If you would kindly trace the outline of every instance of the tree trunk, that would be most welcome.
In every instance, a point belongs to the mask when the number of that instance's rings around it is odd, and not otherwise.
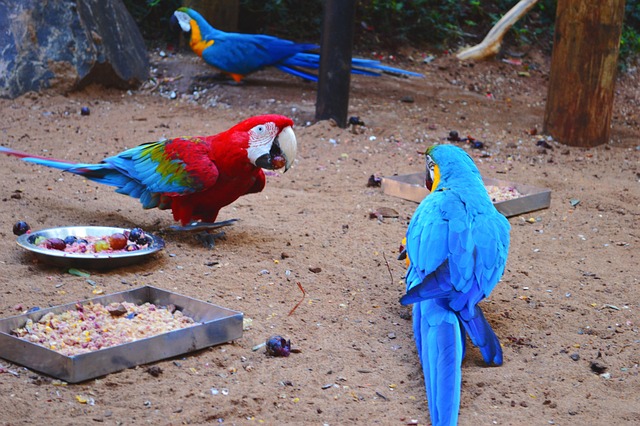
[[[214,28],[227,32],[236,32],[238,28],[239,0],[183,0],[183,6],[191,8],[199,12]]]
[[[352,54],[353,32],[353,26],[355,14],[355,0],[325,0],[321,46],[321,56],[320,60],[316,107],[316,119],[320,120],[327,119],[334,119],[340,128],[347,128],[347,120]]]
[[[573,146],[593,147],[609,141],[619,47],[625,4],[624,0],[558,0],[550,77],[544,121],[544,132],[552,136],[561,143]]]

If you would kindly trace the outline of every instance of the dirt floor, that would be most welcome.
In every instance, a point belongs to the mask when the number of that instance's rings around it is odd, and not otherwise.
[[[244,312],[245,328],[242,339],[152,364],[162,371],[143,365],[72,386],[0,359],[0,424],[242,424],[430,424],[422,375],[413,341],[409,308],[397,303],[403,292],[404,263],[397,261],[397,249],[417,204],[385,194],[380,188],[367,186],[369,178],[424,171],[422,151],[433,142],[445,143],[451,129],[484,142],[484,150],[466,147],[485,176],[552,189],[550,208],[510,218],[512,242],[505,276],[482,308],[504,346],[504,366],[486,369],[476,348],[469,348],[464,365],[460,425],[632,425],[640,423],[640,281],[640,97],[638,73],[623,75],[618,84],[611,143],[590,150],[564,146],[541,135],[548,74],[548,57],[529,54],[519,65],[498,60],[473,65],[443,55],[425,62],[420,52],[412,52],[415,61],[399,64],[425,74],[423,79],[353,77],[350,112],[366,124],[353,131],[314,121],[316,86],[276,71],[259,72],[240,87],[198,78],[212,71],[192,56],[151,53],[156,81],[137,92],[124,92],[93,87],[67,96],[32,94],[13,100],[0,100],[0,144],[32,153],[91,163],[135,145],[165,137],[214,134],[250,116],[265,113],[283,113],[295,119],[300,154],[294,167],[284,175],[270,175],[264,192],[244,197],[222,211],[219,219],[240,218],[213,250],[204,249],[191,234],[164,232],[173,222],[168,211],[144,211],[136,200],[114,193],[110,187],[10,158],[1,157],[0,225],[0,318],[18,315],[33,307],[48,307],[94,297],[97,288],[108,294],[148,284]],[[21,218],[37,229],[70,225],[140,226],[165,238],[167,247],[146,263],[110,271],[91,271],[88,279],[42,264],[13,242],[12,225]],[[270,357],[254,346],[279,333],[300,350],[286,358]],[[398,216],[378,219],[372,212],[393,208]],[[301,306],[288,315],[303,296],[297,283],[307,292]],[[79,114],[82,106],[91,108],[88,117]]]

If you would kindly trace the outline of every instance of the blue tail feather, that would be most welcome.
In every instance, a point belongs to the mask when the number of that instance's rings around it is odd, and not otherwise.
[[[0,146],[0,151],[8,154],[17,156],[28,162],[61,170],[67,172],[79,175],[96,182],[116,187],[116,192],[136,198],[140,198],[144,208],[152,208],[158,205],[159,198],[156,194],[150,193],[143,184],[132,178],[115,166],[106,162],[95,164],[73,163],[58,160],[35,156],[31,157],[26,154],[6,148]]]
[[[499,366],[503,363],[503,357],[501,345],[494,331],[484,316],[480,306],[475,306],[475,316],[468,320],[460,319],[471,340],[480,350],[484,360],[487,364]]]
[[[351,73],[355,74],[371,76],[379,76],[383,73],[388,73],[418,77],[424,77],[422,74],[388,66],[383,65],[377,60],[358,58],[352,58],[352,64]],[[320,55],[314,53],[302,52],[294,55],[286,59],[283,63],[287,67],[282,67],[282,65],[277,65],[278,68],[284,71],[310,80],[317,81],[317,76],[297,70],[299,73],[291,72],[291,67],[300,67],[315,70],[319,69]]]
[[[276,67],[282,71],[293,75],[305,79],[316,82],[318,81],[318,77],[316,75],[305,72],[294,68],[282,65],[276,65]]]
[[[423,370],[424,378],[432,424],[436,426],[449,426],[457,424],[460,403],[461,381],[461,365],[464,354],[464,331],[455,315],[451,312],[440,306],[434,301],[429,300],[414,305],[414,333]],[[434,315],[441,318],[434,321]]]

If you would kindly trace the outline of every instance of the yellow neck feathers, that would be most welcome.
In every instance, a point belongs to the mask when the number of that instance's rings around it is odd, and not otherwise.
[[[436,164],[434,167],[432,188],[430,192],[434,192],[436,190],[440,180],[440,175],[439,166]]]
[[[190,23],[191,29],[191,33],[190,46],[195,53],[199,56],[202,56],[203,51],[208,47],[214,44],[214,40],[203,40],[199,26],[195,20],[191,20]]]

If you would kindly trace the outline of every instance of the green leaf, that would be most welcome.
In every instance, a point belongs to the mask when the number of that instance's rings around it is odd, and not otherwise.
[[[90,274],[87,272],[79,270],[75,268],[69,268],[67,272],[72,275],[85,278],[90,277]]]

